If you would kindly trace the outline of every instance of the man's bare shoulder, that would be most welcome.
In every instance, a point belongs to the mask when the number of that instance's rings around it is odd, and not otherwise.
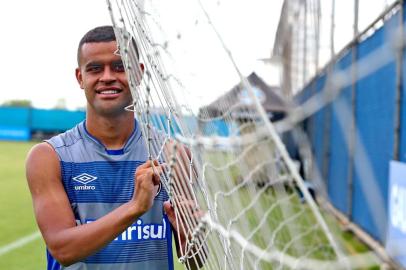
[[[59,171],[59,159],[57,154],[52,146],[46,142],[42,142],[32,147],[27,156],[26,163],[26,168],[27,176],[30,176],[35,171],[43,171],[43,172],[52,170],[55,171]]]
[[[38,159],[45,158],[57,158],[57,155],[54,149],[49,143],[45,142],[41,142],[33,146],[29,152],[27,156],[27,161],[33,158],[40,158]]]

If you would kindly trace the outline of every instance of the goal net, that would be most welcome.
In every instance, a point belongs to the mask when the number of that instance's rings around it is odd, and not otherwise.
[[[326,94],[315,96],[299,107],[292,107],[292,103],[278,97],[281,93],[272,95],[262,89],[265,84],[254,74],[248,75],[244,65],[245,57],[251,57],[251,33],[261,28],[240,27],[239,20],[253,20],[252,10],[246,10],[242,13],[232,12],[237,5],[244,9],[242,4],[229,1],[165,0],[136,1],[132,0],[107,0],[109,9],[119,45],[119,52],[125,64],[134,102],[128,109],[133,110],[142,130],[151,158],[164,161],[167,165],[162,181],[177,215],[178,228],[187,234],[187,245],[181,247],[179,260],[188,268],[193,261],[207,269],[351,269],[377,265],[379,260],[371,253],[353,254],[339,237],[339,227],[332,218],[323,213],[315,201],[314,195],[303,180],[297,165],[290,157],[280,136],[281,132],[294,131],[296,142],[306,151],[305,137],[295,125],[330,102],[336,93],[347,81],[342,71],[330,76],[331,91]],[[289,86],[289,91],[302,85],[308,75],[304,69],[295,69],[299,80]],[[307,57],[294,54],[315,70],[318,60],[315,55]],[[246,55],[234,51],[237,47],[246,48]],[[280,32],[276,37],[282,39],[288,32]],[[146,66],[143,72],[139,69],[140,61]],[[138,47],[139,57],[135,50],[133,38]],[[309,43],[309,47],[317,49],[315,43]],[[229,19],[229,29],[223,25]],[[286,25],[293,24],[288,18]],[[286,77],[293,83],[293,77]],[[183,204],[186,199],[190,205]],[[314,33],[320,31],[314,27]],[[287,80],[283,89],[287,89]]]

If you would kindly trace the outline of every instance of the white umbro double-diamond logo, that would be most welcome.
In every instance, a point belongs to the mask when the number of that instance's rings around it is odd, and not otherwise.
[[[72,180],[76,181],[85,185],[97,179],[97,177],[86,173],[83,173],[79,175],[72,178]]]

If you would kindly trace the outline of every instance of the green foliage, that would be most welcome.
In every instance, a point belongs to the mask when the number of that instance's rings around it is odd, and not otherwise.
[[[29,100],[8,100],[3,103],[2,106],[15,107],[20,107],[31,108],[32,106],[32,102]]]
[[[67,108],[66,101],[64,98],[59,98],[56,103],[54,107],[54,109],[65,109]]]

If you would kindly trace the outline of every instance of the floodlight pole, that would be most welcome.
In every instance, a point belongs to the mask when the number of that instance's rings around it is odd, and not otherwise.
[[[319,60],[320,42],[320,26],[321,8],[321,4],[320,0],[317,0],[316,19],[316,26],[315,41],[316,45],[315,62],[315,74],[317,74],[319,66]]]
[[[334,42],[335,30],[335,0],[332,0],[331,15],[331,21],[330,38],[330,48],[331,58],[333,58],[335,54]]]
[[[302,73],[303,71],[302,77],[303,75],[302,82],[302,86],[303,88],[306,82],[307,72],[306,74],[307,68],[307,34],[308,36],[307,30],[308,26],[307,25],[307,17],[308,13],[307,6],[307,0],[306,0],[302,2],[304,5],[304,21],[303,26],[304,30],[303,49],[303,54]]]
[[[354,0],[354,23],[353,27],[354,37],[357,37],[359,33],[359,27],[358,23],[359,17],[359,0]]]

